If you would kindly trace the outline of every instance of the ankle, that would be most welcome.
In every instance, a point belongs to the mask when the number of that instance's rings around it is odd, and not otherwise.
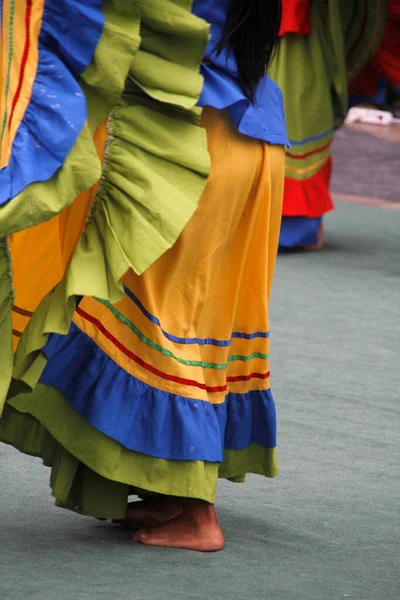
[[[183,510],[184,514],[192,520],[197,525],[201,525],[205,523],[209,523],[210,521],[217,522],[215,510],[214,505],[208,503],[200,500],[189,500],[183,503]]]

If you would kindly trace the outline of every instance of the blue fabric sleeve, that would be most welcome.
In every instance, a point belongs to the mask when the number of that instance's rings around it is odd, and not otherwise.
[[[278,86],[266,75],[260,83],[257,90],[255,102],[251,103],[242,90],[239,81],[239,76],[236,62],[234,56],[224,51],[217,56],[214,49],[222,35],[230,0],[194,0],[193,9],[194,14],[211,24],[211,36],[204,59],[202,70],[204,81],[203,91],[199,101],[199,106],[211,106],[220,110],[227,109],[239,132],[250,137],[272,144],[291,146],[287,137],[282,94]]]

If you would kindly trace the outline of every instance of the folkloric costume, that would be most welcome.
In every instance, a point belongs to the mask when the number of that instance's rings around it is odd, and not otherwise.
[[[374,56],[352,83],[349,91],[352,105],[368,101],[372,101],[379,105],[385,103],[388,87],[400,98],[400,0],[388,0],[387,5],[387,16],[384,34],[380,44]]]
[[[275,407],[269,385],[269,340],[268,303],[278,243],[283,189],[285,130],[281,92],[268,77],[261,83],[253,106],[240,89],[235,60],[211,53],[223,29],[229,0],[220,1],[188,0],[14,0],[3,2],[1,50],[0,293],[0,401],[4,408],[0,424],[0,439],[40,459],[51,468],[51,489],[59,506],[103,518],[125,516],[128,495],[135,489],[214,501],[218,476],[241,482],[249,471],[269,477],[277,475]],[[213,37],[208,44],[209,23]]]
[[[347,82],[352,80],[376,49],[382,34],[384,22],[384,6],[382,0],[312,0],[284,0],[280,42],[275,59],[270,70],[270,75],[283,91],[288,132],[292,147],[286,152],[286,171],[282,226],[279,245],[283,248],[314,245],[321,241],[322,221],[323,215],[334,208],[329,190],[332,167],[330,149],[335,129],[343,124],[347,111]]]

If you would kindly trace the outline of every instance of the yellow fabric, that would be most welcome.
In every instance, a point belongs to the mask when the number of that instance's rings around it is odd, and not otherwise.
[[[167,252],[140,277],[130,270],[123,281],[140,300],[149,312],[157,317],[165,331],[180,338],[211,338],[229,340],[233,331],[248,333],[269,331],[268,306],[279,236],[284,163],[284,151],[282,147],[269,146],[238,133],[227,114],[208,108],[203,112],[202,125],[207,129],[212,168],[208,184],[195,214],[172,249]],[[269,338],[233,339],[230,346],[181,344],[167,340],[160,327],[149,320],[126,295],[115,308],[150,341],[175,357],[168,356],[144,342],[109,309],[92,298],[85,297],[80,304],[80,310],[98,320],[119,344],[173,379],[196,381],[200,385],[192,386],[156,375],[138,364],[128,356],[96,326],[77,313],[74,322],[92,338],[99,347],[127,372],[160,390],[217,403],[223,402],[228,392],[240,393],[269,388],[269,378],[252,377],[253,373],[266,374],[269,370]],[[79,196],[70,208],[47,223],[15,235],[12,246],[12,257],[16,295],[13,328],[21,332],[30,318],[20,311],[34,311],[41,299],[61,278],[70,259],[72,250],[84,226],[93,196],[93,189],[86,194]],[[96,136],[99,153],[105,147],[105,125]],[[202,368],[199,363],[227,364],[227,368]],[[177,362],[176,357],[197,363],[193,366]],[[227,383],[228,377],[238,377],[242,380]],[[210,388],[221,387],[221,391],[210,391],[201,387]],[[253,357],[248,360],[236,360],[231,357]]]
[[[113,307],[90,297],[83,297],[73,320],[114,362],[140,380],[160,390],[213,403],[223,402],[228,392],[240,393],[269,388],[269,378],[252,377],[254,373],[266,374],[269,370],[269,339],[261,336],[252,339],[234,338],[230,345],[213,345],[185,344],[168,340],[161,329],[178,338],[211,338],[229,341],[233,331],[251,334],[268,331],[268,305],[277,252],[282,205],[284,169],[284,149],[266,144],[239,134],[226,113],[207,108],[203,112],[202,125],[207,131],[212,168],[208,183],[197,210],[175,245],[140,276],[131,271],[125,273],[124,282],[151,314],[158,318],[162,328],[151,320],[126,296]],[[13,327],[22,331],[41,299],[64,274],[93,204],[94,187],[88,193],[78,196],[70,208],[47,223],[14,235],[11,248],[16,297],[13,315]],[[190,488],[191,461],[181,461],[177,470],[174,464],[149,457],[138,457],[148,465],[144,471],[137,461],[137,486],[161,493],[169,493],[176,483],[176,494],[201,497],[213,503],[218,476],[241,479],[247,471],[274,477],[277,472],[275,450],[253,445],[241,452],[227,451],[220,473],[215,463],[196,463],[196,469],[204,470],[204,482],[194,490]],[[91,450],[100,460],[95,468],[90,462],[91,454],[78,454],[71,444],[57,435],[56,439],[65,450],[108,480],[132,483],[133,477],[115,473],[111,476],[103,471],[109,457],[95,445]],[[23,408],[24,396],[20,395],[8,402],[18,412],[34,415],[50,433],[57,422],[47,409],[41,409],[36,398],[40,385],[26,397],[27,407]],[[105,122],[96,135],[96,146],[102,161],[106,142],[106,126]],[[145,368],[122,351],[122,347],[170,378],[166,378]],[[39,377],[46,359],[42,356],[31,367]],[[6,440],[17,445],[14,436],[17,426]],[[83,270],[90,274],[91,266],[89,260]],[[198,382],[198,386],[188,385],[187,380]],[[57,392],[47,387],[50,396]],[[220,392],[210,389],[221,386]],[[33,452],[42,455],[40,448]]]
[[[16,347],[19,338],[29,322],[29,316],[38,306],[43,297],[54,288],[62,278],[69,263],[75,246],[84,229],[85,223],[95,194],[98,188],[98,183],[77,197],[72,205],[50,220],[32,228],[24,230],[10,237],[10,246],[13,268],[13,275],[15,295],[15,304],[13,312],[14,347]],[[104,152],[107,136],[107,125],[105,121],[96,132],[94,140],[100,160],[104,160]]]
[[[92,61],[79,79],[87,109],[87,120],[63,163],[49,179],[28,184],[11,200],[1,206],[0,233],[0,336],[3,341],[0,356],[0,415],[7,397],[12,376],[34,391],[46,362],[42,349],[51,333],[67,334],[78,302],[82,296],[96,296],[115,304],[124,297],[122,278],[130,268],[141,274],[174,244],[195,211],[206,185],[210,166],[206,132],[200,125],[201,109],[196,106],[202,87],[200,65],[207,45],[209,25],[191,13],[191,0],[105,0],[102,9],[105,21]],[[36,260],[30,247],[15,249],[16,265],[11,262],[8,236],[35,227],[59,214],[73,203],[78,204],[77,196],[98,182],[101,176],[102,184],[97,192],[82,234],[75,246],[74,236],[80,233],[79,227],[64,237],[66,245],[73,249],[73,255],[61,281],[42,301],[31,317],[28,309],[14,307],[23,328],[29,320],[22,336],[16,330],[17,351],[13,354],[12,309],[14,298],[12,269],[20,270],[25,261],[27,276],[41,261],[51,263],[47,270],[42,265],[33,276],[50,287],[64,268],[65,257],[59,255],[65,247],[56,232],[56,243],[47,249],[47,256]],[[107,116],[111,133],[107,146],[107,159],[102,166],[93,139],[96,130]],[[22,290],[23,277],[16,292],[30,304],[34,298]],[[7,65],[6,83],[12,74]],[[175,40],[171,46],[171,31]],[[18,0],[10,0],[11,7]]]
[[[39,39],[44,7],[44,0],[33,0],[32,5],[28,32],[25,26],[28,9],[28,3],[24,0],[14,0],[14,13],[13,28],[9,30],[10,12],[13,7],[10,1],[4,3],[3,26],[3,35],[0,35],[0,79],[3,83],[0,93],[0,128],[6,113],[6,126],[0,148],[0,168],[6,167],[10,157],[12,144],[31,97],[32,89],[38,65],[39,55]],[[11,67],[9,85],[7,87],[7,79],[8,65],[11,53]],[[18,100],[12,114],[12,107],[16,93],[20,89]],[[10,45],[12,39],[12,50]]]
[[[268,331],[268,304],[274,268],[280,225],[284,152],[282,147],[272,147],[239,134],[227,115],[211,109],[205,109],[202,122],[207,131],[212,164],[209,182],[195,214],[173,248],[165,254],[140,277],[131,271],[126,274],[124,283],[137,296],[148,311],[158,318],[164,331],[180,338],[215,338],[219,340],[229,340],[233,331],[250,333]],[[250,377],[252,373],[268,373],[269,365],[268,358],[229,362],[227,370],[184,365],[139,340],[136,334],[109,310],[92,298],[85,298],[80,305],[81,309],[99,321],[115,339],[150,365],[175,378],[193,380],[207,387],[223,387],[230,376]],[[233,339],[230,347],[210,345],[185,345],[167,340],[160,327],[149,320],[126,295],[115,308],[150,340],[167,351],[188,361],[223,364],[232,356],[266,355],[269,351],[269,339],[260,337],[251,340]],[[74,322],[93,339],[97,345],[125,370],[146,383],[164,391],[217,403],[223,402],[228,392],[244,393],[253,389],[269,389],[269,379],[253,379],[229,383],[227,389],[211,393],[198,387],[179,383],[156,376],[127,356],[95,326],[77,314]]]

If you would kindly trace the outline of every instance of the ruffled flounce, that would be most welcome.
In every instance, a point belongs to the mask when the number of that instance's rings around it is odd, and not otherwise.
[[[276,449],[268,450],[253,443],[247,449],[236,451],[226,450],[222,464],[199,461],[169,461],[151,457],[127,450],[117,442],[95,429],[77,412],[70,405],[56,389],[39,384],[33,393],[21,394],[7,403],[0,425],[0,440],[13,446],[24,453],[41,458],[46,466],[51,468],[50,485],[57,504],[62,507],[100,518],[122,518],[125,514],[128,496],[141,490],[150,492],[203,499],[214,504],[218,477],[243,482],[246,472],[272,477],[277,475]]]
[[[34,182],[0,210],[0,327],[2,351],[0,358],[0,405],[5,401],[12,373],[13,379],[3,417],[0,421],[0,438],[25,452],[39,456],[51,467],[53,493],[60,505],[100,517],[123,516],[130,485],[152,491],[215,501],[216,476],[242,480],[247,471],[272,477],[277,474],[275,450],[253,443],[240,450],[224,450],[224,463],[197,461],[168,461],[129,450],[91,425],[55,387],[41,384],[48,361],[43,349],[54,340],[69,341],[68,335],[75,310],[82,296],[94,297],[115,304],[124,297],[122,277],[131,268],[140,274],[172,246],[194,212],[206,184],[209,168],[206,133],[199,125],[201,111],[195,107],[203,85],[198,69],[207,43],[208,25],[189,13],[179,0],[138,0],[133,5],[123,0],[109,0],[104,3],[105,24],[92,63],[79,80],[86,99],[87,119],[64,163],[47,182]],[[20,340],[13,361],[11,311],[13,301],[10,254],[5,236],[39,224],[57,215],[71,205],[79,193],[100,181],[100,187],[92,204],[91,212],[61,281],[43,300],[32,316]],[[93,139],[95,132],[107,117],[109,136],[104,164],[100,161]],[[219,453],[223,444],[218,417],[215,412],[213,418],[218,424]],[[101,508],[99,498],[112,498],[110,505]],[[240,444],[250,441],[248,426],[245,440],[239,440]],[[87,277],[87,264],[91,266],[91,277]]]
[[[254,391],[243,394],[229,393],[223,403],[213,405],[206,401],[180,396],[157,389],[135,378],[119,366],[73,323],[68,336],[51,336],[43,351],[48,361],[47,365],[41,377],[41,382],[58,389],[68,401],[93,427],[122,444],[125,448],[148,455],[169,460],[202,460],[210,462],[222,462],[224,450],[240,450],[248,447],[253,442],[267,448],[274,448],[276,444],[276,418],[274,401],[270,390]]]
[[[261,140],[271,144],[291,146],[287,137],[282,94],[279,88],[269,77],[265,77],[258,90],[254,104],[249,101],[244,94],[237,80],[221,69],[213,65],[202,65],[201,70],[205,83],[199,103],[200,106],[211,106],[220,110],[226,109],[229,113],[239,132],[252,138]]]
[[[32,183],[49,180],[62,165],[74,144],[87,118],[86,99],[78,79],[92,61],[104,28],[104,16],[101,10],[104,0],[45,0],[39,39],[39,56],[36,76],[33,85],[30,100],[14,139],[9,164],[0,171],[0,205],[10,201]]]
[[[13,301],[12,273],[11,271],[10,256],[6,237],[0,237],[0,338],[1,342],[0,363],[0,417],[2,407],[8,393],[12,377],[13,367],[13,354],[12,327],[11,308]]]
[[[198,16],[211,24],[211,33],[201,71],[204,78],[204,85],[198,106],[209,106],[221,110],[226,109],[229,113],[239,132],[250,137],[264,141],[271,144],[282,145],[289,145],[285,123],[282,93],[276,84],[266,76],[260,84],[256,92],[255,102],[251,103],[244,93],[239,83],[239,76],[237,64],[233,53],[224,49],[218,53],[214,51],[223,34],[226,18],[229,10],[230,0],[221,0],[217,2],[205,2],[201,0],[194,0],[193,7],[193,12]]]
[[[31,389],[35,387],[44,365],[41,351],[51,333],[67,334],[79,297],[87,295],[115,303],[123,298],[122,276],[131,268],[140,274],[173,245],[194,212],[206,184],[210,164],[205,130],[200,127],[200,110],[195,106],[203,86],[199,68],[207,43],[208,25],[194,16],[178,2],[159,0],[127,3],[123,0],[108,0],[104,4],[105,26],[92,63],[81,78],[88,110],[88,119],[63,165],[49,181],[35,183],[27,187],[11,202],[0,208],[0,236],[5,236],[39,224],[62,212],[82,192],[102,180],[84,231],[79,239],[62,281],[40,304],[20,341],[14,362],[14,378],[29,381],[34,372]],[[10,258],[7,249],[5,240],[0,269],[5,273],[2,287],[0,324],[4,350],[1,357],[3,402],[13,360],[10,333],[12,295]],[[107,116],[110,134],[103,169],[93,139],[94,133]],[[89,263],[96,273],[89,283],[85,273]]]

